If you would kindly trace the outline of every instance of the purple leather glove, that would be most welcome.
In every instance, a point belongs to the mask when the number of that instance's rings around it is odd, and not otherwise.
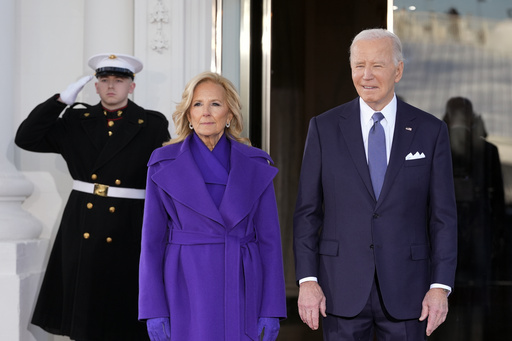
[[[151,341],[170,341],[170,319],[166,317],[164,318],[153,318],[146,321],[148,333]]]
[[[258,334],[261,338],[261,334],[264,328],[264,335],[262,341],[274,341],[276,340],[279,333],[280,325],[279,318],[268,318],[262,317],[258,319]]]

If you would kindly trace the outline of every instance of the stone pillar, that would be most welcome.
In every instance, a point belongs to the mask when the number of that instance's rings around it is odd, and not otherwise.
[[[34,340],[33,336],[28,330],[29,320],[39,280],[47,242],[38,239],[42,229],[41,223],[21,208],[22,202],[33,192],[33,185],[12,165],[13,155],[13,124],[12,119],[15,108],[15,82],[16,62],[15,53],[16,49],[15,40],[15,10],[16,0],[3,0],[0,4],[0,45],[4,49],[0,56],[0,65],[4,66],[0,80],[0,100],[3,106],[4,113],[0,127],[0,290],[3,298],[0,307],[0,340]]]
[[[84,44],[83,48],[84,58],[84,75],[93,73],[93,71],[87,64],[88,59],[95,54],[106,53],[118,53],[134,55],[134,5],[133,1],[121,0],[112,0],[108,1],[100,0],[88,0],[84,2]],[[93,79],[84,89],[81,93],[81,97],[80,101],[90,104],[95,104],[99,102],[99,98],[95,90],[94,85],[95,79]]]
[[[0,3],[0,44],[4,52],[0,54],[0,65],[11,66],[3,68],[2,75],[0,79],[0,99],[4,112],[0,129],[0,240],[34,239],[39,237],[42,228],[39,222],[21,208],[21,203],[33,192],[33,185],[18,172],[11,162],[13,158],[13,129],[12,114],[15,109],[14,99],[15,69],[16,62],[15,55],[15,0],[5,0]]]

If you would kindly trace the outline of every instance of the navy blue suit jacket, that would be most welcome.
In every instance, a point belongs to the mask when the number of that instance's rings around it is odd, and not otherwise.
[[[311,119],[304,152],[294,222],[294,246],[297,280],[309,276],[317,277],[326,297],[327,313],[351,318],[359,313],[367,302],[375,273],[378,279],[385,307],[394,318],[401,319],[419,318],[421,311],[421,303],[432,282],[453,287],[456,266],[457,230],[451,154],[446,124],[433,116],[398,99],[396,122],[389,163],[379,200],[375,199],[368,169],[361,130],[359,97],[352,101],[337,107]],[[406,156],[418,152],[425,157],[406,161]]]

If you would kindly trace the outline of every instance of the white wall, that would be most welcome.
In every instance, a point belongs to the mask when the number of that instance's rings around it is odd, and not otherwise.
[[[89,34],[84,24],[94,25],[95,39],[99,41],[98,46],[109,46],[109,38],[124,34],[128,35],[133,44],[133,51],[120,51],[134,54],[144,62],[144,69],[135,78],[137,86],[133,98],[139,105],[162,112],[171,122],[171,135],[174,131],[171,117],[186,82],[196,74],[209,69],[211,61],[211,47],[212,5],[208,1],[194,0],[171,0],[161,1],[133,0],[133,29],[123,33],[116,32],[116,17],[109,14],[95,20],[86,19],[84,6],[90,6],[91,0],[86,5],[84,0],[54,0],[41,2],[40,0],[24,0],[17,2],[17,30],[9,34],[15,34],[17,42],[17,57],[15,91],[15,109],[13,121],[13,134],[22,121],[34,107],[54,94],[59,92],[86,73],[92,73],[87,64],[88,57],[84,56],[85,37]],[[27,152],[14,147],[14,163],[21,172],[45,172],[50,174],[63,203],[67,200],[71,184],[71,180],[65,163],[59,155]],[[163,33],[167,38],[169,44],[160,53],[151,48],[151,43],[154,38],[157,24],[149,22],[151,13],[160,2],[167,10],[168,22],[161,25]],[[99,101],[91,81],[86,87],[77,100],[94,104]],[[42,236],[49,237],[59,223],[51,220],[45,221]],[[115,39],[111,39],[113,48],[105,52],[119,52],[119,42]]]
[[[141,106],[162,112],[171,122],[171,116],[187,81],[198,73],[211,68],[213,0],[112,0],[108,2],[101,0],[15,0],[15,29],[0,32],[4,37],[15,40],[15,63],[3,66],[15,71],[14,81],[7,86],[14,88],[14,110],[2,115],[12,115],[12,137],[21,122],[35,106],[62,90],[86,73],[92,73],[86,62],[90,55],[101,52],[116,52],[133,54],[143,61],[144,69],[135,78],[137,86],[132,99]],[[9,271],[12,261],[18,262],[20,257],[27,265],[14,270],[3,288],[2,294],[17,300],[25,320],[21,324],[20,340],[69,340],[62,337],[54,337],[27,323],[31,314],[34,302],[49,253],[72,182],[65,163],[59,155],[26,152],[16,147],[11,140],[7,148],[12,151],[12,161],[18,170],[34,183],[34,193],[23,203],[23,208],[39,220],[43,227],[39,241],[30,241],[34,245],[29,253],[22,247],[24,243],[5,241],[5,254],[0,253],[0,274],[5,268]],[[84,89],[77,100],[94,104],[99,101],[91,81]],[[0,308],[0,316],[13,316],[4,303]],[[11,327],[1,318],[0,329],[4,330]],[[159,8],[161,20],[152,21]],[[28,283],[24,268],[30,273]],[[174,133],[172,122],[170,132]]]

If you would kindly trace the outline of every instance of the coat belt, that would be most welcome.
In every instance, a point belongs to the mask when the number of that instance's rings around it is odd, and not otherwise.
[[[225,340],[240,340],[240,325],[239,321],[240,311],[239,301],[240,293],[239,281],[240,275],[240,262],[242,262],[245,291],[245,333],[249,336],[257,335],[257,320],[258,318],[255,283],[257,283],[254,272],[250,270],[249,264],[251,256],[245,245],[256,242],[256,234],[252,233],[241,238],[237,236],[225,235],[217,235],[198,232],[194,232],[178,230],[172,230],[170,240],[170,244],[188,245],[211,244],[225,244],[225,271],[224,316],[225,322]]]
[[[112,197],[132,199],[145,199],[145,190],[143,189],[126,188],[118,187],[113,187],[106,185],[95,183],[89,183],[77,180],[73,180],[73,190],[75,190],[87,193],[105,197]]]

